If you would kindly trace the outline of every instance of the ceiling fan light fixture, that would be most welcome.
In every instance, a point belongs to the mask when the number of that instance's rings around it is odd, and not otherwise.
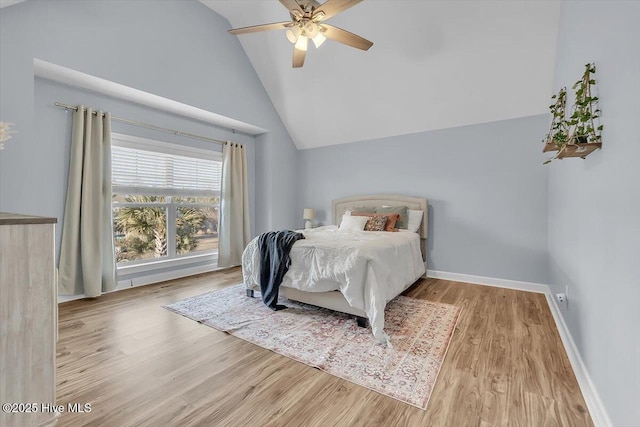
[[[287,37],[290,42],[295,44],[298,40],[302,32],[301,28],[298,26],[294,26],[286,31],[286,35]]]
[[[317,11],[313,16],[313,20],[315,21],[319,21],[324,19],[326,14],[325,13],[324,11]]]
[[[319,25],[313,22],[309,22],[304,28],[304,31],[306,36],[311,39],[315,38],[319,33],[320,31]]]
[[[290,42],[295,44],[297,40],[297,38],[293,33],[291,29],[288,29],[286,32],[286,34],[287,38]]]
[[[310,38],[317,49],[328,39],[341,44],[365,51],[374,44],[370,41],[350,32],[326,23],[324,21],[358,4],[364,0],[278,0],[289,12],[290,20],[282,22],[276,22],[231,29],[227,31],[233,35],[240,35],[275,30],[285,30],[286,37],[294,45],[292,61],[292,68],[299,68],[304,65]]]
[[[295,49],[306,52],[307,50],[308,42],[308,38],[304,36],[300,36],[297,40],[295,44]]]
[[[323,44],[326,39],[326,38],[320,31],[312,40],[316,48],[318,48]]]

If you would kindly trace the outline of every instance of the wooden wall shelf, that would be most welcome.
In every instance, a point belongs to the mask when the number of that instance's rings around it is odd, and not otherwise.
[[[550,141],[549,141],[545,143],[545,144],[542,151],[545,152],[559,151],[559,150],[557,146],[554,142]]]
[[[578,157],[583,159],[597,149],[601,148],[602,143],[578,143],[574,144],[568,144],[561,149],[558,154],[557,158],[561,159],[571,157]]]

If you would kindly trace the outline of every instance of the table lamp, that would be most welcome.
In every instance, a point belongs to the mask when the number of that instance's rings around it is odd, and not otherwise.
[[[303,212],[303,219],[306,220],[305,225],[305,229],[310,229],[313,227],[311,219],[312,221],[315,217],[315,214],[314,209],[310,208],[305,208]]]

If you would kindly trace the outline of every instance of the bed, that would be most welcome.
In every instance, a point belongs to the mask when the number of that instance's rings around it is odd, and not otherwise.
[[[301,231],[306,237],[296,242],[291,251],[291,265],[280,286],[280,297],[358,316],[360,326],[365,318],[371,326],[373,334],[378,341],[388,343],[388,338],[384,331],[384,309],[387,303],[409,287],[426,273],[425,253],[428,223],[427,218],[427,199],[394,195],[374,195],[343,198],[332,201],[332,222],[336,225]],[[422,221],[417,233],[406,231],[394,232],[350,231],[338,230],[338,225],[346,211],[362,206],[371,207],[406,206],[410,209],[423,211]],[[247,247],[243,255],[243,277],[250,296],[259,288],[259,251],[255,239]]]

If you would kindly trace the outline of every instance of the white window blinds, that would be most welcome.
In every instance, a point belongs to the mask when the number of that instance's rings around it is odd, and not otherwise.
[[[144,148],[132,148],[132,140],[122,141],[114,137],[112,149],[112,183],[114,192],[124,194],[143,194],[173,196],[197,196],[214,197],[220,195],[221,179],[221,162],[219,153],[213,152],[207,152],[206,157],[202,155],[202,150],[194,149],[191,154],[188,147],[171,148],[165,149],[168,145],[161,143],[153,147],[154,151],[144,149],[146,144],[139,144]],[[190,155],[177,155],[177,151]]]

